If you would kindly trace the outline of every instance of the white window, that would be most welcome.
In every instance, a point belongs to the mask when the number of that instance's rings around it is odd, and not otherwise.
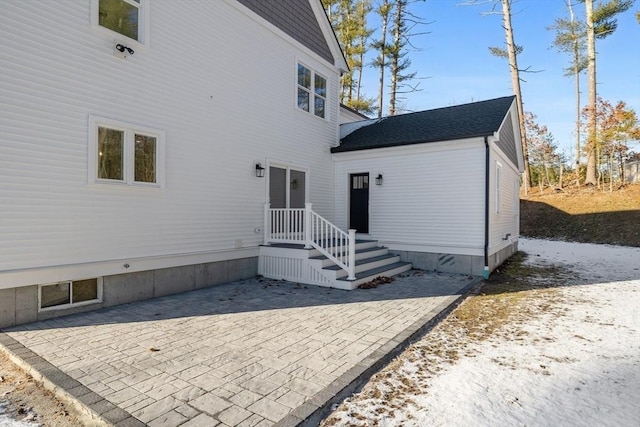
[[[149,129],[111,120],[91,116],[89,126],[89,182],[162,187],[163,182],[164,131]]]
[[[148,40],[148,7],[147,0],[92,0],[92,22],[94,26],[107,29],[120,35],[136,41],[142,44],[146,44]]]
[[[500,212],[501,194],[501,173],[502,165],[498,162],[496,160],[495,185],[495,212],[498,213]]]
[[[326,108],[327,82],[326,78],[318,74],[301,64],[298,64],[297,75],[297,105],[298,109],[311,113],[322,118],[326,118]]]
[[[66,281],[53,284],[39,285],[39,310],[63,309],[74,306],[90,304],[102,301],[102,277],[82,280]]]

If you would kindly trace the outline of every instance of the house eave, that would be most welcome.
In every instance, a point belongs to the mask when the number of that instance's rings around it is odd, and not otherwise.
[[[346,148],[342,148],[342,146],[335,147],[331,149],[331,152],[336,154],[339,153],[372,150],[384,148],[389,148],[409,146],[424,144],[431,144],[441,142],[449,142],[488,137],[493,135],[493,133],[482,133],[470,135],[458,136],[445,139],[429,139],[417,141],[411,141],[399,143],[381,144],[373,146]]]

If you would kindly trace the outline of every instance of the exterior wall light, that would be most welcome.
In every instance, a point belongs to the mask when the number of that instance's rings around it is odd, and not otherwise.
[[[263,178],[264,177],[265,169],[260,163],[256,163],[255,168],[256,177],[261,178]]]
[[[382,174],[378,174],[378,175],[375,179],[376,186],[377,185],[382,185],[383,181],[383,176]]]

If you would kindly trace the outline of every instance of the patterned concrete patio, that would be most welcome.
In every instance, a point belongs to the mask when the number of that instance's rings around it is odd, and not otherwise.
[[[392,282],[373,289],[344,291],[279,281],[253,279],[7,329],[0,333],[0,347],[60,396],[81,409],[90,423],[122,426],[284,426],[317,424],[331,404],[344,398],[413,339],[426,331],[439,316],[461,299],[463,293],[479,282],[477,278],[411,270]]]

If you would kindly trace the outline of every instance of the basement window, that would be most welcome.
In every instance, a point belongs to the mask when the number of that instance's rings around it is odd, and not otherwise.
[[[102,278],[93,278],[84,280],[64,281],[53,284],[39,285],[39,310],[61,309],[94,303],[102,301]]]

